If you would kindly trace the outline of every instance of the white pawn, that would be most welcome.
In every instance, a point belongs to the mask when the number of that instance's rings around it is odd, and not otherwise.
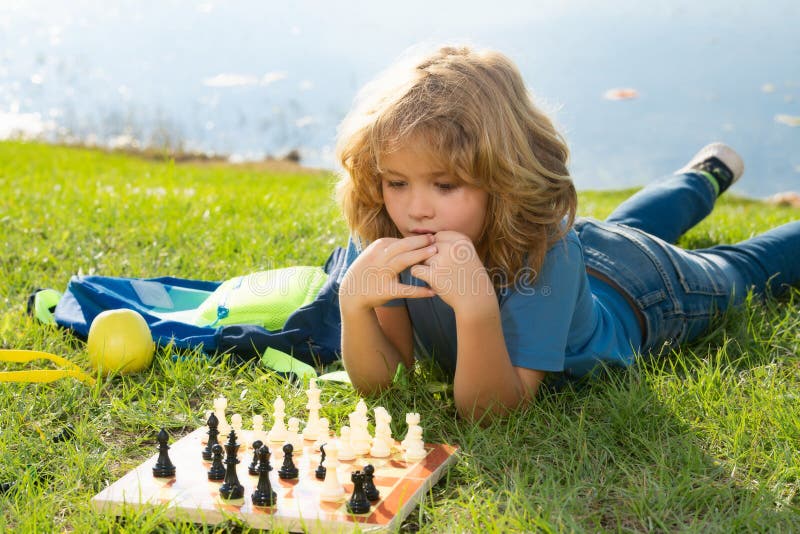
[[[411,461],[416,461],[424,459],[427,453],[424,447],[424,442],[422,438],[422,428],[417,425],[410,427],[406,440],[407,442],[405,456],[406,460]]]
[[[304,445],[302,435],[299,431],[300,421],[297,417],[291,417],[288,421],[288,426],[286,442],[292,444],[295,454],[299,454],[302,450]]]
[[[347,461],[355,459],[355,454],[350,443],[351,437],[351,428],[348,426],[342,426],[340,430],[340,439],[337,440],[338,456],[339,460]]]
[[[230,426],[228,425],[225,412],[227,407],[228,401],[223,395],[214,400],[213,404],[214,406],[214,412],[218,420],[218,431],[221,436],[227,436],[230,431]]]
[[[208,435],[209,429],[207,423],[203,428],[203,430],[201,438],[201,443],[206,444],[207,444],[208,439]],[[213,413],[213,410],[206,410],[205,415],[205,419],[203,420],[207,422],[207,421],[212,413]]]
[[[285,441],[287,432],[284,421],[285,413],[285,403],[279,395],[274,402],[274,421],[273,426],[269,432],[268,437],[269,441],[272,442],[281,443]]]
[[[262,441],[262,443],[266,443],[268,439],[266,434],[263,428],[263,416],[257,414],[252,417],[253,425],[253,441]]]
[[[243,425],[242,416],[239,414],[233,414],[231,417],[231,426],[239,440],[241,443]]]
[[[329,420],[323,417],[319,419],[318,427],[317,432],[318,437],[313,446],[313,451],[319,451],[321,445],[325,444],[328,440],[330,436],[329,424]]]
[[[320,493],[320,500],[326,502],[338,502],[344,500],[346,495],[345,490],[338,478],[337,470],[339,465],[338,456],[338,452],[336,446],[330,444],[325,447],[326,457],[325,465],[326,469],[326,473],[322,489]]]
[[[409,435],[413,427],[419,426],[420,421],[420,417],[419,413],[415,413],[407,413],[405,419],[408,426],[408,430],[405,438],[401,443],[401,445],[404,449],[407,448],[407,443],[409,439]]]

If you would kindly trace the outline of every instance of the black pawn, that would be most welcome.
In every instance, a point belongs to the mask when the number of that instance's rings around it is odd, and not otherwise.
[[[172,463],[168,455],[169,446],[167,445],[169,437],[166,431],[162,428],[158,434],[157,439],[159,446],[159,455],[157,461],[152,470],[154,477],[166,478],[174,476],[176,472],[176,468]]]
[[[214,481],[219,481],[224,479],[225,475],[225,467],[223,463],[223,447],[217,443],[212,448],[212,465],[208,472],[208,479]]]
[[[244,492],[244,488],[239,481],[235,466],[240,463],[237,457],[237,452],[240,446],[236,441],[236,435],[234,430],[231,430],[225,445],[226,456],[225,460],[226,468],[224,481],[219,490],[221,497],[227,500],[232,500],[241,498]]]
[[[258,466],[259,460],[259,450],[263,444],[261,440],[257,440],[253,442],[252,446],[254,450],[252,462],[248,467],[249,474],[255,476],[259,474]]]
[[[322,444],[320,447],[321,456],[319,465],[315,471],[315,477],[320,480],[324,480],[325,478],[327,469],[323,464],[326,458],[326,454],[324,448],[325,444]]]
[[[374,483],[374,468],[371,464],[367,464],[363,469],[364,477],[364,489],[366,496],[369,501],[377,501],[380,497],[380,493]]]
[[[347,509],[349,513],[356,514],[364,514],[369,512],[371,505],[365,493],[364,486],[365,477],[363,472],[357,470],[352,473],[351,480],[353,482],[354,486],[353,494],[347,504]]]
[[[270,453],[268,446],[262,446],[256,451],[259,458],[259,464],[258,471],[259,477],[256,489],[252,494],[252,503],[256,506],[271,506],[275,504],[276,500],[276,494],[272,489],[269,477],[269,472],[272,468],[269,462]]]
[[[288,480],[297,478],[299,472],[296,466],[294,465],[292,456],[293,452],[293,447],[289,442],[283,446],[284,457],[282,466],[278,473],[280,479]]]
[[[212,412],[207,421],[208,431],[208,439],[207,444],[202,453],[202,458],[208,461],[212,460],[213,454],[213,446],[219,442],[217,437],[219,433],[218,428],[219,421],[215,414]]]

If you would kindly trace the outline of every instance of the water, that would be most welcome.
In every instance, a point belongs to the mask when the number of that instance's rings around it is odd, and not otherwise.
[[[741,193],[762,197],[785,189],[800,189],[800,128],[791,125],[800,122],[800,2],[775,0],[768,6],[719,0],[659,2],[612,0],[597,8],[591,0],[549,1],[496,0],[492,2],[410,0],[400,3],[342,1],[332,2],[121,0],[109,3],[92,0],[61,2],[3,0],[0,4],[0,138],[23,132],[52,139],[76,139],[109,145],[154,144],[228,155],[235,160],[260,158],[299,149],[305,164],[332,168],[336,128],[359,88],[415,42],[463,41],[503,51],[517,62],[538,102],[551,113],[572,147],[571,171],[579,188],[622,187],[641,184],[680,167],[699,147],[713,140],[724,140],[742,152],[748,168],[744,179],[734,188]],[[603,97],[609,89],[631,87],[639,93],[636,99],[615,101]]]

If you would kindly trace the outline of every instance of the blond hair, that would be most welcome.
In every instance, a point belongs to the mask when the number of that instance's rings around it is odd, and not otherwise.
[[[505,56],[497,52],[447,46],[412,63],[400,63],[364,88],[354,108],[341,124],[337,144],[337,156],[343,169],[337,187],[337,197],[350,230],[358,237],[370,242],[381,237],[402,237],[383,205],[380,175],[381,156],[422,137],[431,151],[455,178],[488,191],[489,199],[483,230],[476,247],[499,288],[518,283],[521,270],[539,272],[548,248],[565,234],[574,222],[577,203],[576,191],[567,171],[568,147],[548,117],[535,107],[516,66]]]

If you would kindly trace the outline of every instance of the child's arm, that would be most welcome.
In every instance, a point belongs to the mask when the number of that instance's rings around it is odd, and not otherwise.
[[[361,253],[356,261],[351,265],[341,283],[339,297],[342,326],[342,355],[344,364],[353,385],[361,393],[370,394],[389,386],[400,363],[410,365],[412,358],[410,342],[412,338],[410,322],[405,307],[395,308],[383,307],[386,302],[398,298],[424,298],[433,296],[433,291],[429,288],[406,285],[399,282],[398,274],[410,266],[425,261],[437,252],[429,234],[401,239],[381,239],[374,242]]]
[[[454,393],[456,406],[461,416],[470,419],[480,419],[486,412],[501,415],[520,406],[533,397],[545,375],[543,371],[530,370],[513,366],[505,343],[498,301],[490,278],[469,239],[455,232],[441,232],[435,235],[439,253],[423,264],[412,267],[412,274],[428,283],[444,301],[453,308],[456,320],[458,354],[454,382]]]

